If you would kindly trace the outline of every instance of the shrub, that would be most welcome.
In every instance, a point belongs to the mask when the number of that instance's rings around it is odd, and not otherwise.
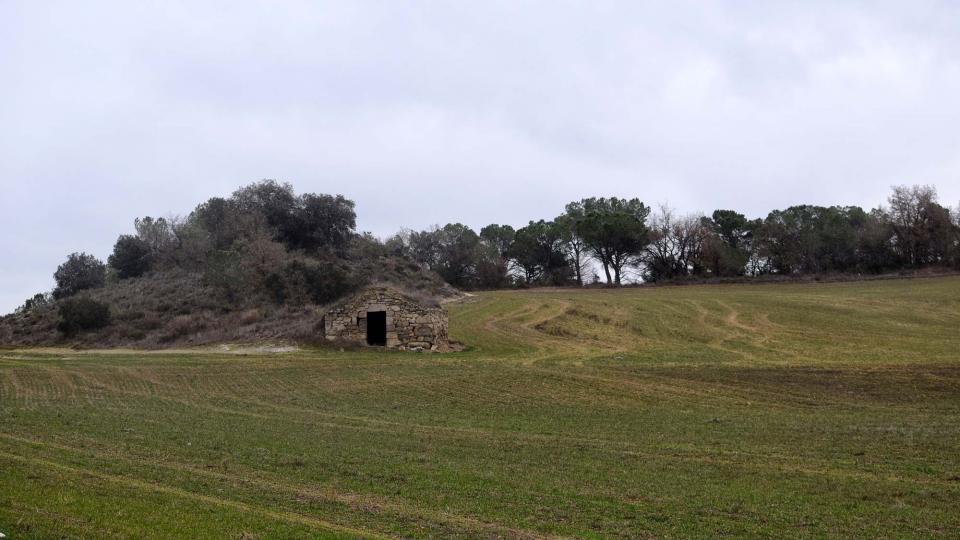
[[[131,325],[136,329],[145,332],[160,329],[163,325],[163,320],[155,315],[151,314],[140,319]]]
[[[218,290],[230,302],[237,300],[240,296],[244,276],[240,254],[235,251],[219,251],[211,252],[207,258],[204,273],[204,281]]]
[[[138,310],[130,311],[124,312],[115,316],[116,319],[121,320],[127,322],[139,320],[143,319],[145,316],[145,312]]]
[[[85,253],[74,253],[69,255],[67,261],[60,265],[54,275],[57,285],[53,292],[54,298],[59,299],[71,296],[82,290],[103,287],[106,277],[106,268],[104,264],[93,256]]]
[[[264,278],[263,285],[269,297],[276,302],[296,305],[308,302],[324,304],[336,299],[356,289],[359,283],[342,268],[333,262],[322,262],[310,260],[294,260],[286,265],[281,272],[271,273]]]
[[[283,304],[287,299],[288,295],[283,276],[280,274],[275,272],[265,276],[263,284],[269,298],[278,304]]]
[[[165,335],[161,336],[160,340],[166,342],[173,341],[204,329],[206,325],[202,318],[195,317],[192,315],[178,315],[172,319],[167,326]]]
[[[117,275],[120,279],[124,279],[141,276],[152,268],[153,259],[152,251],[148,243],[136,237],[128,235],[121,235],[115,244],[113,253],[108,259],[109,265],[117,271]]]
[[[314,303],[323,304],[339,298],[357,287],[352,281],[349,275],[342,269],[336,265],[329,263],[322,263],[317,265],[304,265],[299,268],[307,285],[310,296]]]
[[[248,325],[253,324],[258,322],[262,319],[262,315],[258,309],[251,309],[245,311],[240,314],[239,319],[239,323],[242,325]]]
[[[16,309],[16,313],[27,313],[46,306],[52,302],[52,296],[48,293],[38,293],[25,301],[24,304]]]
[[[72,336],[81,331],[103,328],[110,324],[110,315],[109,308],[106,304],[87,298],[76,298],[66,300],[60,303],[59,310],[60,319],[57,326],[58,330],[67,336]]]

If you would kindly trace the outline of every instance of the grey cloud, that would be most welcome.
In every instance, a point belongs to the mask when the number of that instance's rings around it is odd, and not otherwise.
[[[557,214],[565,202],[589,195],[637,196],[651,203],[666,201],[686,212],[732,206],[756,217],[795,203],[879,205],[893,183],[934,183],[947,205],[960,199],[958,144],[958,7],[945,2],[579,2],[388,3],[355,1],[267,3],[117,2],[53,3],[8,1],[0,4],[0,116],[4,124],[0,134],[0,311],[9,311],[31,293],[51,288],[54,267],[71,251],[84,250],[105,258],[118,234],[130,231],[134,216],[188,212],[196,203],[262,177],[291,181],[299,191],[338,192],[357,200],[360,226],[383,236],[399,229],[460,220],[477,228],[489,222],[519,223]]]

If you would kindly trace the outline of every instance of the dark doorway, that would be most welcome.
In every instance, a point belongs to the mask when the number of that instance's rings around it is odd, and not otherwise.
[[[369,345],[386,346],[386,311],[373,311],[367,313],[367,342]]]

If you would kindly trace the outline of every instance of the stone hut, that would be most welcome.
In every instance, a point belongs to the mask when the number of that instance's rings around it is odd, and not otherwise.
[[[325,339],[346,341],[406,350],[445,350],[449,348],[448,335],[448,314],[444,308],[429,306],[389,287],[370,287],[343,301],[329,310],[323,317],[320,324]]]

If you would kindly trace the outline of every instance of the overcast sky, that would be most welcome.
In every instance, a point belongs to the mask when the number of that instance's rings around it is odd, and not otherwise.
[[[155,2],[0,1],[0,313],[9,312],[32,293],[51,289],[54,268],[72,251],[86,251],[106,259],[118,234],[131,232],[134,216],[188,213],[197,203],[266,177],[292,182],[298,192],[341,193],[357,202],[359,227],[379,235],[456,220],[478,228],[493,221],[520,225],[532,218],[552,218],[568,201],[594,195],[634,196],[689,212],[734,208],[754,217],[797,203],[882,205],[892,184],[936,184],[944,204],[954,207],[960,198],[960,6],[958,2],[601,2],[361,2]]]

